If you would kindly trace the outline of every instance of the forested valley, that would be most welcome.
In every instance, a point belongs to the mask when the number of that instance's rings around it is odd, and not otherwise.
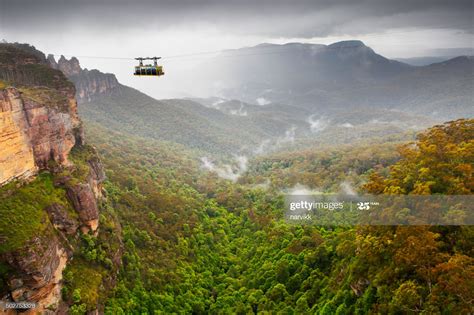
[[[88,137],[98,149],[107,170],[107,209],[121,222],[124,248],[123,262],[116,287],[108,298],[97,296],[106,300],[106,314],[148,313],[241,314],[255,313],[282,314],[316,314],[427,313],[460,314],[472,312],[474,264],[472,245],[474,234],[473,226],[340,226],[294,225],[283,221],[283,200],[281,187],[289,187],[297,183],[330,191],[338,188],[342,180],[350,181],[358,190],[372,193],[431,194],[473,194],[472,178],[474,121],[459,120],[431,128],[419,134],[413,145],[398,142],[347,146],[329,149],[323,153],[305,151],[264,157],[250,165],[248,172],[235,183],[201,170],[193,152],[174,144],[136,138],[113,132],[95,124],[87,125]],[[77,294],[75,308],[92,309],[98,300],[81,298],[80,292],[87,292],[95,288],[70,287]],[[255,185],[268,175],[271,180],[266,187]],[[100,241],[92,239],[93,249],[102,246]],[[104,227],[112,224],[102,217]]]

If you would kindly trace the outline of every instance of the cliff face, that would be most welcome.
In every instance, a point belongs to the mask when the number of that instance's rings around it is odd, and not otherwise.
[[[0,91],[0,118],[2,122],[0,126],[0,150],[2,154],[0,158],[0,185],[15,178],[30,175],[39,169],[46,169],[49,162],[55,162],[59,165],[67,165],[69,152],[76,142],[80,145],[83,141],[83,134],[81,124],[77,112],[77,106],[74,86],[59,72],[48,67],[45,61],[36,55],[10,45],[3,44],[0,48],[0,79],[3,85]]]
[[[29,143],[28,136],[26,130],[23,107],[19,98],[15,96],[15,92],[11,90],[2,90],[0,93],[0,144],[0,164],[2,167],[0,170],[0,184],[16,178],[25,178],[31,176],[37,170],[34,160],[33,150]]]
[[[50,68],[44,55],[30,46],[6,44],[0,44],[0,200],[0,216],[4,222],[0,222],[0,302],[36,302],[38,307],[32,313],[41,313],[57,309],[61,302],[62,272],[74,254],[74,247],[81,232],[97,235],[99,222],[99,209],[98,202],[102,197],[102,183],[105,178],[101,163],[94,149],[85,145],[81,121],[78,116],[74,85],[59,71]],[[67,68],[65,63],[61,62],[63,68],[74,73],[74,66]],[[6,274],[2,273],[2,268],[8,270]]]
[[[82,69],[77,58],[73,57],[69,60],[68,60],[63,56],[61,56],[57,63],[52,55],[48,55],[47,59],[52,68],[62,71],[74,84],[76,88],[76,97],[79,102],[89,102],[94,99],[94,97],[101,95],[108,95],[111,93],[120,89],[120,85],[114,74],[107,73],[103,73],[97,70],[92,70]]]
[[[46,169],[52,160],[60,165],[67,165],[69,152],[76,142],[82,143],[82,133],[81,124],[77,114],[77,105],[71,93],[64,95],[48,89],[14,88],[7,88],[0,91],[0,116],[2,120],[0,138],[2,157],[0,161],[3,171],[0,175],[0,185],[17,177],[30,175],[39,169]],[[54,101],[59,103],[54,106]]]

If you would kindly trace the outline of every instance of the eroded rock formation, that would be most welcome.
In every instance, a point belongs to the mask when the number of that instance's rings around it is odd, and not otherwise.
[[[32,239],[19,250],[5,254],[5,259],[11,266],[15,266],[15,272],[10,278],[8,283],[10,290],[10,297],[13,302],[21,302],[25,301],[38,303],[35,311],[30,313],[43,312],[47,309],[53,309],[58,306],[61,297],[60,292],[61,286],[62,274],[67,262],[71,255],[60,241],[52,228],[49,228],[49,230],[40,234]]]
[[[75,84],[76,90],[76,97],[79,102],[88,102],[101,95],[108,95],[111,93],[120,89],[120,85],[114,74],[107,73],[103,73],[95,69],[91,70],[81,68],[78,59],[73,56],[69,61],[63,56],[56,62],[53,55],[49,55],[47,59],[49,63],[52,67],[61,71]]]
[[[87,233],[88,231],[96,232],[99,224],[99,211],[97,201],[103,197],[103,190],[102,183],[105,179],[105,174],[102,165],[96,155],[93,155],[93,157],[87,161],[89,168],[89,172],[87,176],[87,180],[85,182],[72,184],[66,183],[67,191],[67,195],[73,206],[79,215],[82,224],[81,228],[83,233]]]

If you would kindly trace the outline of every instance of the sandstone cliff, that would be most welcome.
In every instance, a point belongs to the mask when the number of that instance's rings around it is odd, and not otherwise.
[[[76,88],[76,97],[79,102],[89,102],[99,95],[109,95],[113,92],[119,90],[121,86],[116,78],[114,74],[107,73],[103,73],[95,69],[91,70],[81,68],[78,59],[73,56],[69,61],[63,56],[56,62],[53,55],[48,55],[47,59],[52,68],[62,71],[74,84]]]
[[[105,177],[101,164],[94,149],[85,145],[82,124],[78,116],[74,85],[60,71],[51,68],[43,54],[30,46],[14,44],[0,44],[0,200],[0,215],[3,219],[0,223],[0,302],[34,302],[38,306],[29,313],[57,312],[61,301],[62,273],[80,245],[79,232],[97,235],[99,222],[99,201],[102,197],[102,183]],[[61,60],[62,66],[66,70],[66,65]],[[72,66],[69,71],[75,71]]]
[[[33,150],[29,143],[25,124],[26,122],[24,114],[23,107],[19,98],[15,96],[15,90],[2,90],[0,93],[0,144],[0,165],[3,165],[0,169],[0,184],[16,178],[25,178],[29,177],[36,172],[36,166],[34,162]]]
[[[2,83],[0,91],[0,117],[1,121],[0,146],[1,157],[0,162],[0,185],[15,178],[30,174],[39,169],[46,169],[49,162],[55,162],[59,165],[68,165],[67,155],[77,141],[80,145],[83,141],[83,134],[80,120],[78,116],[74,85],[69,82],[60,71],[54,70],[48,67],[46,60],[41,58],[40,52],[33,49],[25,50],[14,45],[2,44],[0,48],[0,79]]]
[[[2,157],[0,161],[2,172],[0,172],[0,184],[26,174],[33,174],[35,170],[47,168],[49,162],[53,161],[61,165],[67,165],[69,152],[76,142],[82,143],[82,136],[81,123],[77,116],[77,103],[71,95],[59,93],[53,90],[45,88],[11,88],[0,90],[0,116],[2,120],[0,138]]]

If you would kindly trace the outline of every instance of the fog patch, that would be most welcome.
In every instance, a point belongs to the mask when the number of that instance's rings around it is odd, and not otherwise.
[[[244,110],[244,106],[241,101],[240,108],[238,109],[231,110],[230,109],[229,114],[239,116],[247,116],[248,114],[246,110]]]
[[[340,184],[340,191],[344,194],[353,196],[357,195],[357,193],[350,183],[347,181],[345,181]]]
[[[355,126],[352,124],[347,122],[342,124],[339,126],[346,128],[352,128]]]
[[[292,187],[288,189],[284,190],[284,194],[285,193],[289,195],[318,195],[322,194],[322,192],[314,189],[309,188],[308,186],[297,183],[297,184]]]
[[[257,189],[268,190],[270,188],[271,184],[270,180],[268,179],[267,179],[262,183],[260,183],[251,185],[251,187]]]
[[[261,106],[267,105],[271,103],[271,102],[263,97],[258,97],[256,100],[257,104]]]
[[[306,121],[310,124],[310,129],[312,133],[318,133],[324,130],[328,127],[330,121],[323,116],[318,119],[315,119],[316,115],[317,114],[312,114],[314,115],[309,116]]]
[[[202,168],[207,169],[208,171],[216,173],[220,178],[226,179],[235,182],[239,179],[242,174],[247,171],[248,158],[245,156],[235,156],[234,159],[235,162],[232,164],[225,164],[220,166],[216,166],[208,157],[202,157],[201,160],[202,164]]]
[[[271,140],[269,139],[265,139],[260,143],[254,151],[255,154],[257,155],[265,153],[268,149],[271,143]]]
[[[277,138],[276,142],[276,146],[279,147],[283,144],[288,143],[293,143],[295,140],[295,136],[296,128],[297,127],[293,126],[291,128],[285,131],[285,133],[284,137],[281,137]]]
[[[220,109],[220,104],[224,103],[225,101],[224,99],[221,99],[217,100],[211,104],[211,107],[216,109]]]
[[[394,122],[386,121],[377,119],[373,119],[368,122],[371,124],[390,124]]]
[[[293,143],[295,142],[296,128],[297,127],[293,126],[292,127],[286,130],[284,135],[276,138],[275,140],[267,139],[263,140],[257,147],[253,152],[256,155],[258,155],[273,151],[276,149],[278,149],[287,144]]]

